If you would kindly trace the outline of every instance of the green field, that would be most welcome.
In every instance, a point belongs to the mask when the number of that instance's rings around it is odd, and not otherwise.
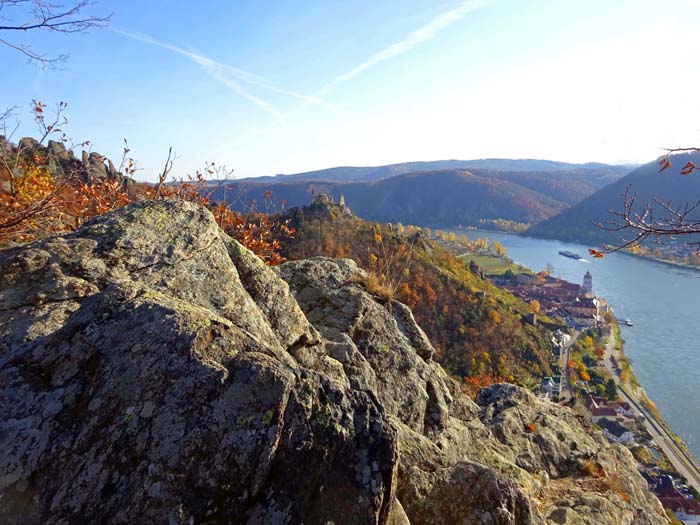
[[[486,275],[501,275],[509,269],[515,273],[532,273],[531,270],[514,263],[509,259],[498,257],[499,256],[477,253],[467,253],[458,257],[466,262],[473,261],[481,268]]]

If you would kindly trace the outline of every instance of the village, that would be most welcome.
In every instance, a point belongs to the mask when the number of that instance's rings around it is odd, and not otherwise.
[[[540,314],[563,319],[571,331],[557,330],[552,337],[553,356],[560,364],[560,375],[542,378],[539,395],[575,407],[610,442],[628,446],[635,459],[640,473],[665,507],[673,512],[678,520],[687,525],[700,525],[700,494],[689,478],[697,479],[698,470],[693,458],[684,451],[676,449],[677,445],[670,434],[650,411],[633,399],[622,381],[623,360],[621,341],[616,345],[619,334],[618,322],[606,300],[594,295],[592,274],[587,270],[580,285],[555,277],[546,271],[535,274],[506,272],[502,275],[490,277],[493,282],[531,304],[536,300]]]
[[[630,361],[624,354],[619,325],[634,326],[631,320],[617,319],[612,308],[605,299],[594,294],[593,277],[589,270],[584,273],[580,285],[552,275],[552,267],[536,273],[516,264],[507,257],[505,248],[498,242],[482,238],[471,240],[465,236],[437,230],[434,238],[468,264],[471,272],[485,278],[523,300],[532,307],[528,322],[536,323],[545,318],[563,320],[567,328],[554,330],[552,337],[552,362],[555,375],[542,378],[536,392],[539,396],[571,407],[593,428],[599,430],[608,441],[627,447],[634,457],[640,473],[668,511],[673,513],[675,522],[687,525],[700,525],[700,471],[695,460],[665,423],[634,377]]]
[[[493,283],[530,303],[537,301],[539,312],[550,317],[555,317],[565,320],[568,325],[577,330],[602,327],[609,325],[612,320],[611,311],[607,301],[594,295],[593,290],[592,277],[589,270],[584,276],[582,285],[571,283],[560,278],[552,276],[550,272],[546,270],[535,274],[506,272],[500,276],[490,276]]]

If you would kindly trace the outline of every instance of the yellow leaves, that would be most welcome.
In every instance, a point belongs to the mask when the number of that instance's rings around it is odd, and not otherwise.
[[[370,253],[369,256],[369,263],[371,268],[375,268],[377,266],[378,262],[378,258],[374,253]]]
[[[492,309],[488,311],[488,317],[490,321],[494,324],[496,324],[500,323],[501,319],[501,314],[497,311]]]
[[[50,194],[55,188],[53,179],[49,173],[44,169],[34,166],[28,168],[23,176],[15,177],[15,196],[14,198],[15,204],[26,205],[44,198]]]
[[[374,240],[376,244],[381,244],[382,242],[382,238],[379,232],[375,232],[374,235]]]

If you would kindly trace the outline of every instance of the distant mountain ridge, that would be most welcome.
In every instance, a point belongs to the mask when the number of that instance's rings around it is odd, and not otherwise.
[[[677,207],[687,203],[694,204],[700,200],[700,174],[694,172],[688,176],[679,173],[687,162],[691,161],[700,166],[700,153],[684,153],[670,156],[671,167],[660,174],[658,160],[642,165],[624,177],[600,189],[577,204],[542,222],[533,226],[528,233],[534,236],[558,239],[568,241],[611,243],[618,243],[621,239],[622,234],[618,232],[610,232],[598,227],[594,223],[605,223],[617,219],[610,211],[621,211],[623,207],[623,194],[629,186],[630,195],[636,194],[636,198],[633,210],[639,212],[646,203],[654,203],[654,198],[665,202],[670,201]],[[661,219],[669,214],[661,206],[655,205],[655,218]],[[696,210],[691,219],[700,220],[700,210]],[[629,233],[626,238],[632,238]]]
[[[416,161],[369,167],[341,166],[318,170],[289,174],[278,174],[270,176],[252,177],[241,179],[250,182],[276,182],[298,180],[325,180],[362,181],[377,180],[407,173],[451,169],[471,170],[478,169],[501,171],[534,171],[538,172],[549,171],[585,171],[595,179],[607,179],[600,186],[628,173],[635,166],[627,165],[612,165],[594,162],[579,164],[537,159],[516,159],[488,158],[484,159],[460,160],[454,159],[430,161]]]
[[[329,193],[337,199],[342,194],[351,208],[363,219],[384,222],[402,222],[426,226],[478,226],[481,220],[505,220],[528,224],[542,221],[583,199],[610,181],[622,177],[627,168],[593,163],[581,165],[535,160],[486,159],[470,161],[441,161],[399,164],[372,168],[338,168],[285,176],[209,182],[213,200],[226,200],[242,212],[253,202],[262,203],[269,191],[275,201],[285,201],[287,207],[303,206],[310,202],[314,194]],[[414,171],[423,166],[443,166],[452,164],[473,165],[471,169],[446,168]]]

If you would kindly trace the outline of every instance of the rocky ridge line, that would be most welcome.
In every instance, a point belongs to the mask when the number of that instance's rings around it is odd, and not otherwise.
[[[93,220],[74,233],[0,251],[0,477],[0,523],[150,522],[187,523],[322,523],[645,524],[668,523],[657,499],[649,493],[627,449],[609,445],[599,433],[584,428],[574,413],[507,384],[481,391],[475,403],[464,396],[431,357],[434,350],[406,306],[374,298],[359,285],[363,274],[352,261],[321,258],[287,263],[273,270],[220,230],[207,210],[181,201],[141,202]],[[604,480],[579,475],[585,461],[594,461],[607,474]]]

